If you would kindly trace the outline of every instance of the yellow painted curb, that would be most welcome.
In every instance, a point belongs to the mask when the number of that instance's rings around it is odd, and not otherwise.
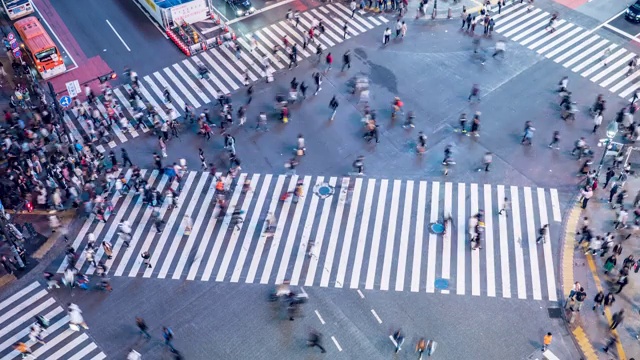
[[[17,279],[14,274],[7,274],[1,277],[0,278],[0,287],[1,287]]]
[[[601,284],[601,281],[597,273],[596,265],[592,255],[588,253],[587,258],[587,262],[590,270],[594,279],[595,284],[598,291],[603,291]],[[617,351],[619,360],[626,360],[626,354],[622,346],[621,341],[616,341],[616,347]],[[607,319],[608,323],[612,323],[612,317],[609,308],[605,308],[605,316]],[[611,333],[619,339],[618,334],[616,330],[611,330]]]
[[[33,253],[32,257],[36,259],[42,259],[46,254],[55,244],[60,236],[58,232],[53,234],[48,238],[46,242],[45,242]]]
[[[562,257],[562,265],[563,269],[562,273],[563,283],[563,288],[565,296],[567,298],[574,284],[574,256],[575,248],[574,250],[576,231],[579,223],[581,212],[581,208],[576,204],[570,213],[566,223],[564,241],[564,245]]]
[[[582,327],[578,326],[573,330],[573,334],[581,349],[585,357],[585,360],[600,360],[594,348],[588,338]]]

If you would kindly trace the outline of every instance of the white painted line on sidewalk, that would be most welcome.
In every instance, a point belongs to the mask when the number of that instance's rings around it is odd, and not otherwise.
[[[378,322],[380,324],[382,324],[382,320],[381,319],[378,315],[374,309],[371,309],[371,312]]]
[[[322,317],[318,311],[319,310],[314,310],[315,313],[319,319],[319,320],[323,326],[325,323],[325,322]]]
[[[465,215],[466,197],[465,193],[466,188],[464,183],[458,183],[458,205],[457,209],[458,213],[456,226],[458,230],[457,239],[457,267],[456,294],[461,295],[465,295],[465,286],[466,282],[465,277],[466,251],[466,238]]]
[[[240,17],[234,19],[226,22],[226,25],[230,25],[236,22],[238,22],[246,19],[261,13],[286,4],[294,1],[296,0],[283,0],[267,6],[256,11],[248,16]]]
[[[116,30],[109,21],[108,18],[106,21],[109,26],[115,34],[120,40],[128,51],[130,52],[131,50],[126,43],[119,33]]]
[[[362,299],[366,298],[365,297],[363,293],[358,289],[357,290],[358,293],[361,298]]]
[[[471,250],[471,270],[472,296],[480,296],[481,281],[480,278],[480,260],[479,251]],[[470,186],[470,210],[471,216],[475,216],[479,211],[478,183],[471,183]],[[485,233],[486,236],[486,230]]]
[[[428,241],[427,262],[426,285],[426,292],[430,293],[434,293],[435,289],[434,287],[435,283],[436,267],[436,258],[437,244],[438,240],[436,235],[430,231]],[[439,204],[440,182],[433,182],[432,187],[432,193],[430,219],[429,224],[437,222],[439,213],[438,210]]]
[[[414,243],[411,288],[411,292],[418,292],[420,284],[421,260],[423,241],[425,206],[418,206],[416,218],[416,223]],[[418,198],[416,202],[418,204],[422,204],[426,203],[427,181],[420,181],[419,186]]]
[[[340,352],[342,352],[342,349],[340,345],[337,341],[335,337],[336,336],[331,336],[331,338],[335,345],[339,351]]]

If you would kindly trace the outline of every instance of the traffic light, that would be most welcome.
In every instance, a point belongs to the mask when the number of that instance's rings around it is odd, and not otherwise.
[[[100,83],[102,84],[110,80],[114,80],[117,78],[117,74],[113,71],[108,74],[101,76],[98,78]]]

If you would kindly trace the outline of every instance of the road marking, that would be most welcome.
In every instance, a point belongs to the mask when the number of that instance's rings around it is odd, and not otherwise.
[[[255,232],[262,213],[262,209],[266,199],[266,195],[272,180],[272,174],[266,174],[262,187],[258,196],[258,201],[255,206],[255,210],[247,229],[243,243],[242,243],[240,252],[230,282],[238,282],[248,254],[251,242],[252,236]],[[258,189],[254,189],[255,192]],[[261,231],[260,235],[262,235]]]
[[[550,189],[552,208],[554,221],[560,222],[561,220],[561,215],[559,199],[557,190],[556,189]]]
[[[318,311],[319,310],[315,310],[315,313],[317,316],[322,325],[326,324],[325,323],[325,322],[322,317]]]
[[[426,276],[426,292],[430,293],[434,293],[436,266],[436,255],[438,238],[435,233],[430,232],[429,236],[428,249],[427,271]],[[439,197],[440,189],[440,182],[433,182],[432,188],[432,192],[430,220],[430,224],[437,222],[438,218]]]
[[[364,295],[358,288],[357,291],[359,295],[362,299],[366,297]]]
[[[480,259],[479,250],[475,251],[471,250],[471,269],[472,296],[480,296]],[[479,213],[478,184],[472,183],[470,186],[470,215],[474,216]],[[486,229],[485,231],[485,240],[486,238]],[[486,215],[485,218],[486,221]]]
[[[548,296],[551,301],[557,301],[557,295],[555,275],[551,245],[550,228],[547,232],[543,246],[544,258],[547,282]],[[548,223],[548,219],[546,203],[545,192],[542,188],[537,188],[538,200],[538,206],[540,213],[540,223],[543,225]]]
[[[396,226],[399,207],[399,203],[401,191],[401,180],[395,180],[393,189],[391,205],[387,227],[387,237],[386,241],[385,254],[382,271],[382,276],[380,288],[382,290],[389,290],[389,285],[391,267],[394,255],[394,243],[396,230]]]
[[[513,235],[516,264],[517,276],[518,298],[522,299],[526,299],[526,289],[524,261],[522,245],[522,234],[520,218],[520,207],[518,189],[516,186],[511,186],[512,213],[513,229]]]
[[[116,35],[120,40],[128,51],[130,52],[131,50],[121,36],[115,29],[109,21],[108,18],[106,21],[109,26]]]
[[[348,194],[348,190],[350,179],[345,177],[342,182],[340,195],[335,213],[332,230],[329,239],[329,243],[326,252],[326,257],[324,265],[324,271],[322,275],[320,286],[326,287],[328,285],[330,270],[326,270],[332,268],[333,261],[336,249],[337,241],[340,229],[340,226],[343,215],[344,208]],[[318,257],[312,257],[307,273],[307,279],[305,285],[311,286],[314,281],[316,269],[319,261]]]
[[[418,292],[420,284],[421,260],[422,251],[424,226],[425,206],[418,206],[417,213],[414,245],[413,258],[412,278],[411,283],[411,292]],[[418,204],[426,204],[427,181],[420,181],[419,187],[418,198],[416,202]]]
[[[365,286],[365,289],[373,289],[375,278],[378,255],[379,255],[380,240],[383,222],[388,185],[388,179],[383,179],[380,185],[379,196],[377,205],[376,218],[375,218],[373,234],[371,240],[370,256]],[[366,237],[366,229],[361,228],[361,232],[360,237]],[[373,189],[374,185],[369,179],[369,188]],[[367,198],[365,204],[371,205],[371,199]]]
[[[238,17],[232,20],[226,22],[226,26],[246,19],[261,13],[286,4],[294,1],[296,0],[282,0],[284,1],[279,1],[273,4],[260,9],[251,14],[247,16],[242,17]]]
[[[307,248],[311,238],[311,229],[316,216],[316,211],[318,208],[318,202],[320,198],[318,196],[314,196],[309,207],[307,218],[304,224],[302,235],[300,238],[300,244],[298,248],[298,255],[296,258],[296,262],[293,266],[293,272],[289,280],[292,285],[298,285],[302,271],[302,268],[305,262],[307,255]],[[316,185],[321,184],[325,178],[321,177],[316,181]]]
[[[137,0],[132,2],[143,12],[143,13],[151,22],[158,30],[163,36],[165,39],[169,39],[168,35],[162,29],[159,25],[141,6],[138,2]]]
[[[542,300],[541,292],[541,288],[538,258],[538,245],[536,239],[536,224],[533,209],[532,191],[530,187],[524,187],[524,195],[527,230],[527,235],[529,247],[529,257],[531,270],[533,297],[536,300]],[[544,224],[538,224],[541,226]]]
[[[323,206],[318,229],[315,235],[314,244],[310,251],[310,255],[307,268],[307,277],[305,281],[305,285],[308,281],[311,285],[315,276],[315,272],[317,268],[318,259],[321,254],[325,233],[327,230],[327,225],[331,211],[332,199],[326,199]],[[301,246],[299,247],[298,256],[296,260],[291,278],[291,282],[298,283],[306,255],[306,246],[303,247],[302,244],[306,244],[309,240],[313,224],[313,220],[310,220],[305,226],[302,236]],[[328,184],[334,189],[337,181],[337,177],[331,177]]]
[[[511,287],[509,267],[509,249],[507,227],[508,208],[503,215],[499,215],[499,225],[500,247],[501,268],[502,282],[502,296],[506,298],[511,298]],[[505,194],[505,189],[504,185],[497,185],[497,192],[498,200],[504,202]]]
[[[441,278],[445,279],[449,282],[451,275],[451,231],[446,231],[443,235],[442,269]],[[450,182],[445,182],[445,193],[443,215],[443,224],[446,224],[446,218],[451,215],[452,208],[453,190],[453,184]],[[444,293],[449,293],[450,289],[442,289],[441,292]]]
[[[364,253],[364,245],[366,242],[367,231],[362,229],[368,227],[369,223],[369,217],[371,213],[371,203],[373,200],[373,188],[375,184],[375,179],[369,179],[369,184],[367,187],[367,196],[365,202],[364,212],[360,224],[360,235],[358,238],[358,246],[356,249],[356,256],[354,260],[353,272],[351,274],[351,289],[357,288],[360,280],[360,271],[362,267],[362,257]],[[336,276],[336,287],[341,288],[344,283],[344,279],[347,269],[347,264],[349,261],[349,255],[351,248],[353,233],[355,226],[356,216],[350,216],[347,220],[347,228],[344,233],[342,248],[340,255],[340,262]],[[358,211],[358,205],[360,202],[360,192],[362,189],[362,179],[356,179],[356,183],[353,188],[353,193],[351,196],[351,206],[348,214],[353,214]],[[356,271],[358,274],[356,278]]]
[[[413,195],[414,181],[408,181],[405,190],[405,196],[403,220],[401,231],[397,265],[396,287],[395,288],[396,291],[403,291],[404,288],[409,238],[411,222],[411,214]]]
[[[380,324],[382,324],[382,320],[381,319],[378,315],[374,309],[371,309],[371,312],[378,322]]]
[[[39,15],[40,13],[40,18],[45,24],[49,29],[58,42],[62,47],[64,51],[71,60],[76,67],[77,69],[78,65],[73,58],[63,43],[62,43],[57,35],[53,29],[49,24],[45,18],[41,15],[43,13],[41,13],[33,2],[31,2],[32,5],[35,10]]]
[[[487,285],[487,296],[496,297],[495,270],[493,227],[493,219],[494,209],[492,203],[492,192],[491,185],[485,183],[484,188],[484,205],[485,213],[490,215],[485,217],[485,243],[486,263]]]
[[[209,281],[213,270],[218,259],[218,256],[230,226],[235,230],[236,226],[235,224],[231,224],[232,218],[232,214],[226,213],[223,219],[212,249],[211,249],[210,254],[203,273],[201,281]],[[242,187],[237,185],[234,191],[229,202],[230,208],[238,208],[237,204],[240,198]],[[244,183],[247,174],[241,174],[238,179],[238,183]],[[187,250],[185,246],[182,259],[186,259],[190,251],[191,247]],[[182,270],[179,263],[179,265],[176,269],[176,274],[178,273],[178,269]],[[227,250],[229,250],[230,242],[227,242]],[[174,275],[173,279],[178,279],[179,276]],[[210,200],[206,198],[205,205]],[[215,185],[210,187],[215,190]],[[195,233],[192,231],[191,236]]]
[[[335,337],[336,336],[331,336],[331,338],[334,343],[339,351],[340,353],[342,350],[342,349],[338,342],[337,341]]]
[[[466,201],[465,188],[465,183],[458,183],[458,205],[457,209],[458,213],[457,220],[457,227],[458,231],[457,238],[457,281],[456,293],[459,295],[465,295],[465,275],[466,253],[466,243],[465,212]]]

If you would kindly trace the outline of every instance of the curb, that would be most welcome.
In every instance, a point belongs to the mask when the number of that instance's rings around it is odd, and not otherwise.
[[[579,201],[576,201],[570,212],[565,224],[564,241],[561,254],[563,291],[563,300],[567,298],[574,283],[574,264],[575,246],[574,248],[576,232],[582,212]],[[585,332],[581,326],[577,326],[572,330],[569,321],[565,321],[565,325],[571,334],[577,346],[586,360],[598,360],[599,357]],[[586,255],[588,265],[598,291],[602,291],[601,281],[597,273],[595,261],[591,255]],[[621,343],[619,340],[616,344],[617,355],[620,360],[626,360],[627,358]],[[606,309],[605,316],[608,322],[611,323],[611,313],[609,309]],[[616,330],[612,330],[611,333],[618,337]]]

